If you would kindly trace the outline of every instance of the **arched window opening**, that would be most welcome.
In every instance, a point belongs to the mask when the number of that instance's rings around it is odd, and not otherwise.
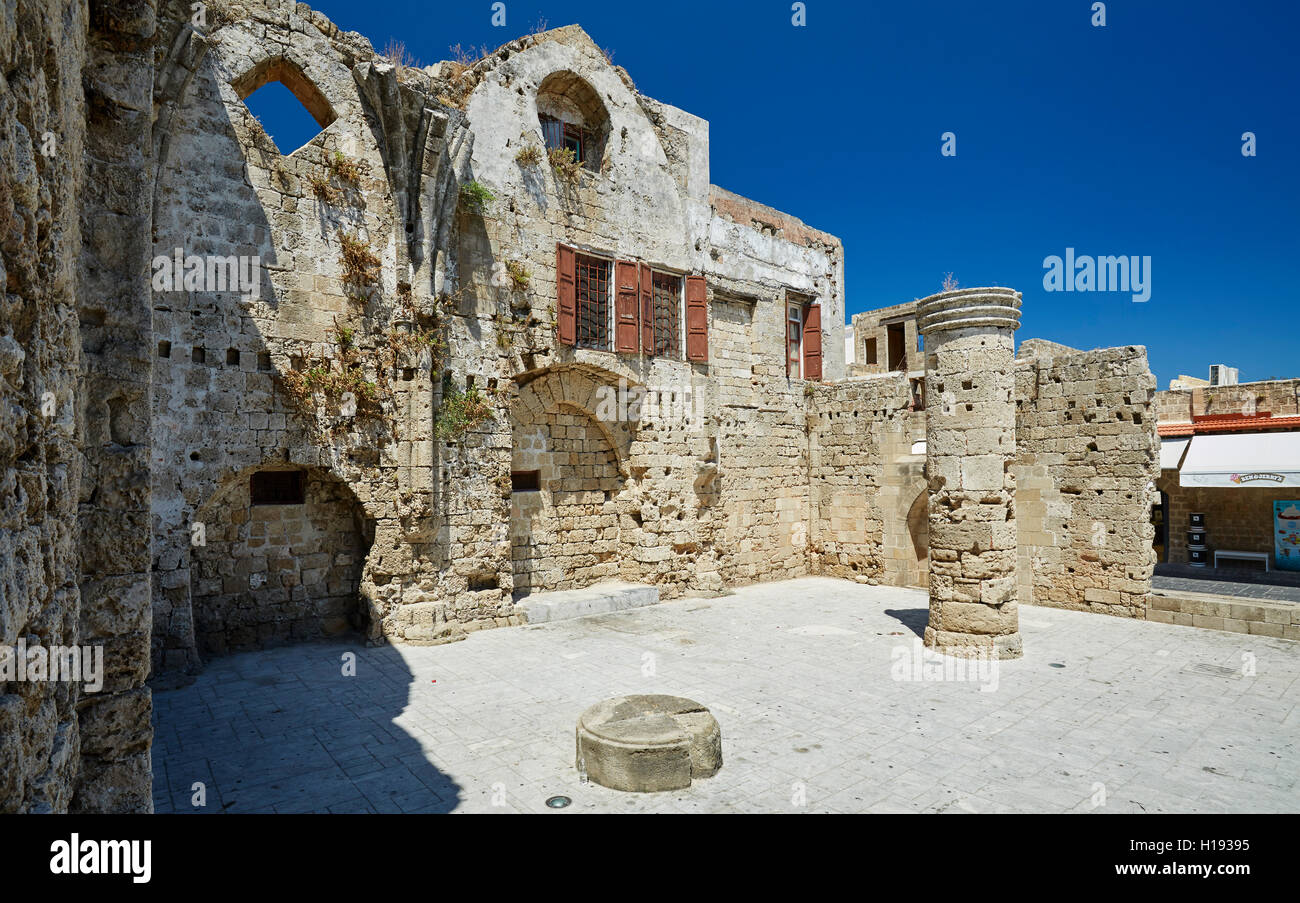
[[[284,148],[300,149],[336,120],[337,116],[327,99],[296,65],[283,58],[263,62],[233,82],[232,86],[263,129],[282,153]]]
[[[570,151],[576,161],[592,171],[600,171],[610,127],[608,113],[600,97],[591,85],[571,71],[554,72],[544,80],[538,90],[536,104],[544,143],[548,150]]]

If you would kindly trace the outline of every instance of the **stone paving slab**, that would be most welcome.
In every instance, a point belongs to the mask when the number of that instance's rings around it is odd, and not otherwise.
[[[527,623],[534,624],[616,612],[659,603],[659,591],[657,587],[619,582],[608,582],[581,589],[530,594],[519,600],[516,606],[524,612]]]
[[[433,647],[297,646],[213,660],[192,686],[155,694],[155,805],[158,812],[544,812],[546,797],[568,794],[573,812],[1300,812],[1300,645],[1286,641],[1043,608],[1021,609],[1025,657],[963,680],[934,680],[918,656],[916,629],[925,621],[926,595],[919,591],[809,578],[748,587],[722,598],[673,601],[606,616],[477,632],[463,642]],[[586,707],[609,696],[637,693],[682,695],[707,705],[722,726],[724,766],[718,774],[675,793],[631,794],[580,783],[572,762],[576,718]],[[191,806],[194,782],[206,785],[207,807]],[[342,676],[342,656],[356,655],[356,677]]]

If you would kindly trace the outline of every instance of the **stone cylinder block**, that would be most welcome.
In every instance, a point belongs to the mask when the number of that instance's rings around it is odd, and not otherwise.
[[[662,695],[631,695],[606,700],[587,709],[579,719],[576,736],[576,763],[580,770],[584,768],[593,782],[612,789],[637,792],[652,792],[685,789],[694,779],[711,777],[722,765],[721,735],[718,723],[705,707],[689,699]]]
[[[987,655],[1003,659],[1021,656],[1017,603],[1014,458],[1016,451],[1014,334],[1019,322],[1021,294],[1006,288],[977,288],[944,292],[922,300],[918,308],[918,327],[926,339],[927,449],[926,473],[929,486],[930,608],[924,644],[947,654],[968,657]]]

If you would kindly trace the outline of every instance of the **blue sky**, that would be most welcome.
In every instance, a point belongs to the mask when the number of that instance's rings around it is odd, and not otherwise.
[[[1242,380],[1300,376],[1300,79],[1295,66],[1300,4],[1278,0],[1118,0],[1106,4],[1106,27],[1092,27],[1092,0],[914,0],[856,3],[807,0],[807,27],[793,27],[790,2],[507,2],[505,28],[491,26],[491,2],[314,1],[339,27],[364,33],[379,50],[396,38],[424,65],[448,57],[451,44],[499,46],[545,20],[550,28],[577,22],[631,74],[641,92],[710,120],[712,182],[781,209],[842,238],[845,246],[849,314],[937,292],[948,271],[964,286],[1008,285],[1025,293],[1020,338],[1041,337],[1082,348],[1145,344],[1162,389],[1179,372],[1204,378],[1211,362],[1240,367]],[[1058,293],[1044,290],[1044,259],[1071,247],[1079,254],[1151,257],[1151,300],[1135,304],[1128,293]],[[956,134],[956,157],[940,155],[942,133]],[[1257,157],[1242,156],[1242,133],[1256,134]],[[277,134],[273,115],[263,117],[285,151],[301,142]]]

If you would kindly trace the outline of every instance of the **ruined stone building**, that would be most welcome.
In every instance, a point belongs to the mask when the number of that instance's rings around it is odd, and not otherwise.
[[[66,684],[0,683],[0,811],[146,811],[150,806],[150,678],[196,671],[213,655],[353,633],[371,642],[438,643],[521,621],[520,598],[613,580],[656,587],[661,598],[722,593],[730,585],[821,574],[874,583],[923,586],[938,572],[960,606],[962,584],[991,587],[1003,616],[1028,603],[1144,618],[1153,567],[1151,507],[1160,470],[1152,378],[1142,347],[1079,351],[1029,339],[1006,367],[928,385],[915,304],[854,317],[854,372],[844,366],[844,250],[838,238],[711,184],[708,122],[642,94],[577,25],[523,37],[475,62],[419,67],[386,57],[304,5],[277,1],[211,4],[201,25],[186,2],[87,5],[77,0],[19,0],[1,20],[0,265],[6,292],[0,323],[0,641],[103,645],[106,686],[93,695]],[[944,545],[946,568],[931,569],[927,441],[927,415],[969,412],[993,385],[1013,427],[1004,437],[982,436],[976,421],[946,453],[957,470],[976,443],[1014,450],[989,476],[1010,543],[972,556]],[[290,89],[321,128],[302,148],[276,147],[243,100],[273,80]]]

